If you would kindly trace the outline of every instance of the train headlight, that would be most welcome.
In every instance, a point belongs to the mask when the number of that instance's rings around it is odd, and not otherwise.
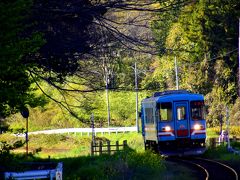
[[[194,130],[200,130],[202,128],[199,124],[195,124],[194,126]]]
[[[171,127],[170,126],[166,126],[165,129],[165,131],[171,131]]]

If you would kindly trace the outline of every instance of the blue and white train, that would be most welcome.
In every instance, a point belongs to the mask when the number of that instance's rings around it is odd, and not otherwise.
[[[204,99],[203,95],[199,94],[195,94],[185,90],[173,90],[171,91],[157,92],[151,97],[144,99],[141,104],[142,133],[144,139],[145,149],[151,149],[159,152],[165,155],[193,155],[205,153],[206,127]]]

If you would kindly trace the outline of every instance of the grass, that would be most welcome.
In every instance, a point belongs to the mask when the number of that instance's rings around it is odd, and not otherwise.
[[[217,128],[212,129],[214,128],[208,128],[207,131],[207,138],[215,138],[219,136],[219,131],[218,133],[219,129],[217,132]]]
[[[189,176],[189,172],[185,169],[176,165],[166,163],[162,157],[149,151],[145,151],[141,134],[135,133],[121,133],[117,134],[112,134],[98,135],[95,139],[104,141],[109,140],[114,144],[117,140],[122,145],[123,140],[127,140],[129,149],[126,151],[117,153],[113,155],[90,156],[90,148],[91,136],[84,136],[71,134],[57,135],[35,135],[29,137],[29,145],[31,152],[35,149],[41,148],[41,151],[28,158],[28,161],[47,161],[49,156],[51,156],[51,161],[63,162],[64,166],[63,178],[66,179],[159,179],[159,177],[166,179],[177,177],[176,179],[185,179]],[[18,154],[15,159],[22,161],[25,161],[23,153],[24,153],[26,148],[22,147],[13,152]],[[0,141],[6,140],[4,141],[14,142],[14,139],[25,139],[23,138],[11,136],[9,135],[0,136]],[[172,175],[168,169],[173,169],[175,169]],[[62,152],[59,150],[62,149]]]
[[[219,146],[213,149],[208,149],[206,153],[205,152],[204,157],[211,159],[216,159],[214,160],[220,161],[229,165],[233,168],[238,172],[240,171],[240,165],[239,167],[240,160],[240,156],[227,151],[227,149],[226,144]]]
[[[192,172],[183,167],[171,163],[165,162],[163,158],[149,151],[144,151],[143,140],[141,134],[135,133],[120,133],[116,134],[97,134],[96,140],[110,140],[113,144],[117,141],[122,145],[123,140],[127,140],[129,149],[123,152],[119,152],[113,155],[90,156],[90,144],[92,137],[87,135],[83,136],[79,134],[66,134],[44,135],[33,135],[29,136],[29,146],[30,152],[35,152],[34,155],[27,159],[26,160],[24,155],[25,151],[25,147],[19,148],[13,151],[15,158],[9,158],[12,159],[16,159],[16,162],[28,160],[29,161],[47,161],[50,155],[52,161],[63,162],[64,166],[64,171],[63,173],[64,179],[149,179],[159,179],[160,176],[163,179],[189,179],[193,176]],[[228,161],[237,165],[240,161],[240,157],[227,152],[225,146],[221,146],[214,149],[208,149],[204,157],[212,158],[224,161]],[[19,140],[25,141],[25,137],[16,137],[9,134],[2,134],[0,137],[0,141],[5,141],[12,144]],[[214,131],[208,130],[208,137],[216,137],[219,135]],[[7,161],[10,165],[15,163],[12,163]],[[238,144],[235,146],[239,147],[240,145]],[[39,152],[36,152],[38,148]]]
[[[64,134],[66,135],[46,135],[30,136],[29,145],[29,147],[33,147],[33,149],[36,149],[41,148],[42,151],[37,154],[38,157],[45,158],[49,156],[51,156],[51,158],[64,158],[69,157],[86,156],[90,154],[90,145],[92,138],[91,136],[85,136],[70,134],[71,135]],[[128,146],[132,149],[136,150],[138,152],[142,152],[144,151],[142,138],[140,134],[136,133],[123,133],[119,134],[114,134],[102,136],[98,135],[96,138],[97,142],[99,140],[107,141],[106,140],[112,141],[110,142],[114,144],[118,140],[120,145],[125,140],[127,140]]]
[[[208,149],[206,153],[205,154],[206,157],[211,158],[217,159],[219,160],[232,162],[235,161],[240,162],[240,156],[227,151],[227,143],[226,143],[222,145],[212,149]],[[208,128],[207,130],[207,134],[208,138],[215,138],[219,137],[219,133],[220,127],[216,127],[214,128]],[[240,131],[239,127],[231,127],[230,136],[231,137],[234,135],[239,137],[240,135],[238,132]],[[235,148],[233,149],[239,149],[240,151],[240,143],[238,142],[233,142],[232,141],[231,146]]]
[[[152,177],[159,177],[163,174],[165,166],[160,156],[157,155],[150,152],[137,153],[130,149],[129,150],[111,155],[93,156],[95,157],[87,156],[79,157],[75,158],[71,158],[61,159],[64,163],[64,173],[65,179],[144,179]]]
[[[109,140],[112,142],[118,141],[121,145],[123,140],[128,140],[128,150],[116,153],[112,155],[90,156],[90,146],[91,138],[90,136],[70,135],[33,135],[29,136],[29,147],[31,151],[41,148],[41,151],[28,158],[28,161],[39,161],[48,160],[48,156],[51,156],[51,161],[63,162],[64,166],[63,178],[66,179],[145,179],[150,178],[156,179],[163,176],[165,168],[164,160],[159,156],[149,151],[144,151],[143,149],[142,138],[140,134],[134,133],[128,133],[124,134],[115,134],[107,135],[103,137],[99,136],[95,139],[100,140]],[[14,151],[15,155],[15,161],[25,161],[23,154],[26,148],[22,147]],[[16,137],[9,135],[0,136],[0,141],[5,141],[14,143],[14,140],[24,140],[24,138]]]
[[[240,142],[232,142],[231,145],[233,148],[239,151],[240,151]]]

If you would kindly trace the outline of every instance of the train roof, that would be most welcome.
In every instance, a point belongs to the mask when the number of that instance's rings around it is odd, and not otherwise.
[[[184,90],[169,90],[171,91],[155,92],[153,96],[145,99],[141,102],[159,102],[175,101],[192,100],[204,100],[204,98],[202,94],[191,93],[190,91]]]

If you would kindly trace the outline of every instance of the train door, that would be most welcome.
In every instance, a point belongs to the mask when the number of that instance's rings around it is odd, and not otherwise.
[[[183,101],[179,102],[174,102],[174,112],[175,126],[175,130],[176,138],[184,138],[189,137],[190,134],[189,129],[189,118],[188,101]]]
[[[157,141],[157,129],[156,116],[155,118],[156,112],[156,103],[147,103],[145,104],[144,105],[144,130],[145,140],[148,140]]]

